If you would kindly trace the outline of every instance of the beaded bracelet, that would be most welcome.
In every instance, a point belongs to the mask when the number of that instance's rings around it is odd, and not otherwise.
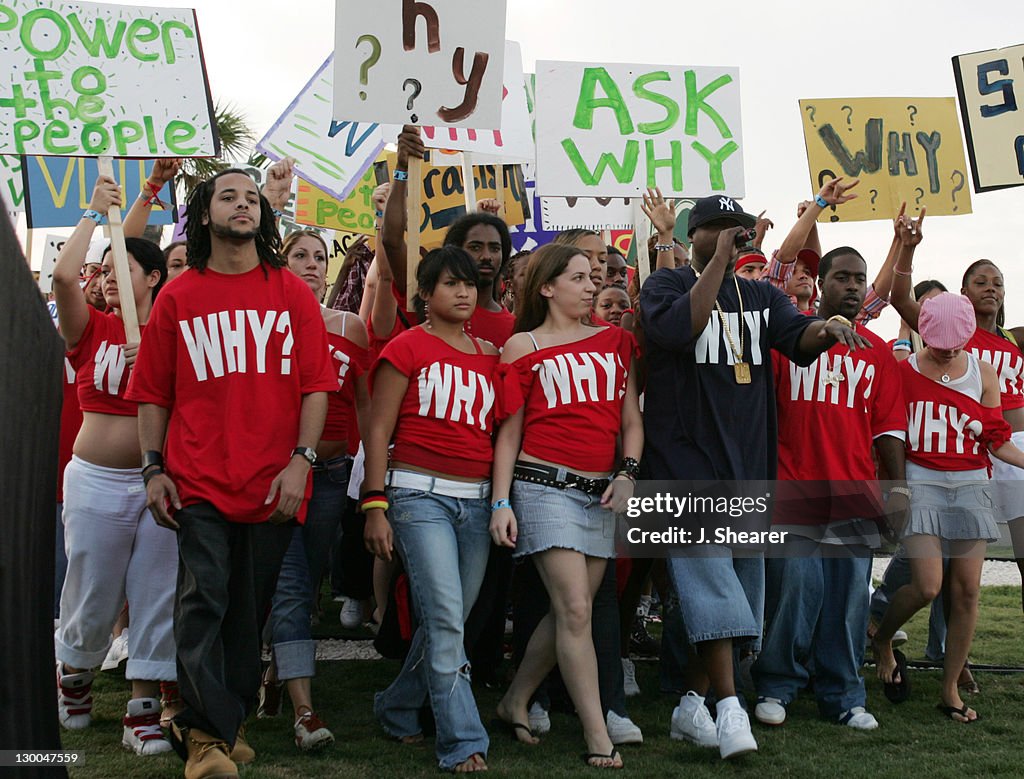
[[[654,246],[655,252],[659,252],[674,251],[674,244],[657,244]]]

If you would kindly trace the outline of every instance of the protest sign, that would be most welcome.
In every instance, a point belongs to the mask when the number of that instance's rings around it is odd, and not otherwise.
[[[421,134],[424,144],[430,148],[471,152],[474,158],[488,157],[505,162],[534,162],[535,152],[520,46],[516,42],[506,41],[504,68],[504,83],[500,130],[482,130],[424,125]],[[393,128],[390,132],[396,136],[400,128]]]
[[[375,235],[375,210],[372,200],[372,194],[377,185],[374,168],[369,168],[348,198],[341,201],[311,183],[299,179],[295,201],[294,219],[299,224],[363,234],[371,236]]]
[[[537,63],[536,91],[537,189],[540,196],[639,197],[649,187],[658,186],[666,196],[700,197],[720,193],[742,198],[744,193],[739,74],[737,68],[607,64],[541,61]]]
[[[7,74],[0,90],[0,153],[21,155],[151,157],[216,156],[219,152],[195,13],[187,9],[155,8],[50,0],[44,4],[23,2],[0,5],[0,72]]]
[[[630,198],[590,197],[581,198],[571,197],[540,197],[540,205],[544,229],[557,231],[580,228],[595,230],[612,229],[633,229],[633,217]]]
[[[1008,187],[1024,185],[1024,124],[1018,111],[1019,103],[1024,104],[1024,44],[1011,47],[984,51],[953,57],[953,65],[961,112],[976,193]]]
[[[907,202],[907,214],[917,213],[926,205],[929,216],[971,213],[970,192],[965,188],[967,171],[954,100],[950,98],[837,98],[799,101],[808,158],[812,191],[817,192],[824,182],[836,177],[859,178],[858,197],[844,204],[823,210],[819,222],[857,221],[894,218],[903,202]]]
[[[67,239],[65,236],[47,235],[45,240],[38,281],[40,289],[43,294],[48,294],[52,291],[53,273],[57,257]]]
[[[385,145],[379,125],[374,122],[335,121],[332,116],[331,102],[333,71],[331,54],[257,145],[257,149],[274,161],[289,157],[295,158],[295,169],[301,178],[316,185],[340,201],[346,199]]]
[[[24,211],[24,190],[21,169],[21,157],[14,155],[0,155],[0,195],[3,199],[4,206],[9,213],[13,215]]]
[[[57,158],[30,156],[22,158],[22,171],[27,223],[29,228],[71,227],[77,224],[83,211],[88,208],[99,173],[96,158]],[[114,178],[122,189],[125,211],[129,208],[134,198],[142,191],[154,165],[154,161],[118,159],[114,164]],[[157,203],[152,207],[149,224],[165,225],[174,222],[174,189],[170,182],[160,190],[159,199],[172,207],[166,209]]]
[[[385,123],[468,127],[480,130],[499,130],[502,126],[502,84],[505,36],[506,0],[380,0],[370,3],[359,0],[337,0],[335,19],[334,118]]]

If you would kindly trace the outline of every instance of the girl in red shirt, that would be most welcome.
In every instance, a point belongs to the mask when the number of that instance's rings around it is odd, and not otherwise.
[[[614,556],[615,513],[623,510],[632,493],[644,440],[634,371],[635,341],[624,328],[586,326],[596,287],[591,278],[591,263],[577,247],[553,244],[540,249],[530,258],[516,330],[501,356],[502,413],[511,415],[503,423],[496,443],[491,531],[496,544],[515,548],[515,556],[532,555],[550,597],[551,609],[534,632],[516,676],[497,711],[523,743],[537,743],[526,723],[530,697],[557,661],[582,724],[592,767],[621,768],[622,762],[610,739],[598,691],[598,675],[590,624],[592,600],[604,575],[607,560]],[[574,441],[587,441],[587,448],[572,450],[566,445]],[[624,457],[615,465],[618,437]]]
[[[316,448],[317,459],[312,466],[313,488],[304,525],[295,528],[279,574],[269,621],[274,654],[261,688],[258,717],[276,716],[280,707],[280,685],[286,681],[294,712],[294,736],[297,747],[306,750],[317,749],[332,743],[335,737],[313,710],[311,698],[311,679],[315,670],[315,645],[309,629],[318,598],[320,581],[346,505],[350,461],[347,455],[349,435],[356,435],[355,414],[366,424],[369,401],[365,377],[367,345],[366,327],[357,315],[320,306],[327,332],[332,365],[338,374],[338,390],[328,395],[328,411],[321,439]],[[281,248],[290,270],[304,280],[319,302],[326,292],[327,246],[315,231],[297,231],[290,234]]]
[[[111,205],[120,205],[120,191],[114,180],[100,176],[88,209],[61,251],[54,269],[54,286],[61,332],[67,343],[71,362],[76,371],[83,421],[73,448],[73,456],[65,471],[64,540],[69,564],[61,597],[61,624],[54,639],[58,666],[58,706],[61,725],[72,730],[87,727],[91,722],[93,669],[103,661],[111,644],[110,630],[127,598],[131,615],[126,676],[131,681],[132,694],[123,723],[123,744],[143,756],[170,750],[160,728],[159,683],[176,679],[175,648],[172,632],[172,611],[178,549],[174,533],[155,524],[149,514],[142,475],[136,404],[123,398],[139,344],[128,344],[120,312],[120,295],[133,294],[140,325],[146,324],[154,298],[166,278],[166,263],[158,247],[147,240],[126,238],[131,279],[115,283],[110,249],[103,255],[101,275],[108,314],[88,305],[79,284],[83,262],[95,227]]]
[[[460,772],[485,770],[488,741],[470,687],[470,668],[463,645],[464,622],[475,602],[487,563],[490,546],[488,528],[495,392],[491,377],[498,360],[496,347],[468,334],[463,328],[477,306],[479,274],[475,261],[461,248],[449,246],[431,252],[418,264],[419,306],[425,323],[400,334],[386,345],[371,372],[372,419],[365,439],[366,470],[360,504],[367,518],[364,538],[369,551],[388,561],[395,545],[402,556],[419,625],[400,674],[388,688],[375,696],[374,712],[387,733],[407,743],[422,739],[419,710],[429,698],[436,724],[435,750],[441,769]]]

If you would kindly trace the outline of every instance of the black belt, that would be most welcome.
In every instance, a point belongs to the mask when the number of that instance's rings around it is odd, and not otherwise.
[[[554,487],[559,489],[574,488],[591,495],[602,495],[610,483],[610,478],[593,478],[585,477],[562,468],[518,461],[514,468],[514,479]]]
[[[351,459],[346,455],[341,455],[324,461],[318,457],[312,466],[312,470],[317,472],[332,471],[346,467],[351,463]]]

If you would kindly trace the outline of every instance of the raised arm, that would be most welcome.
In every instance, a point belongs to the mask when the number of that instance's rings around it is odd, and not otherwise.
[[[656,268],[675,268],[674,245],[674,230],[676,222],[675,201],[666,201],[659,188],[649,189],[643,196],[643,201],[641,207],[644,213],[652,223],[657,233],[656,246],[664,247],[656,253]]]
[[[275,212],[284,212],[290,196],[292,181],[294,177],[294,158],[286,157],[272,164],[267,170],[267,177],[261,191]],[[281,218],[275,213],[275,222]]]
[[[751,244],[758,249],[762,249],[763,242],[768,229],[774,229],[774,222],[765,216],[766,211],[762,211],[758,216],[754,226],[755,233],[755,237]]]
[[[907,217],[904,213],[906,204],[904,202],[895,221],[896,237],[900,244],[893,271],[894,274],[890,302],[903,319],[913,330],[917,331],[920,305],[914,298],[912,291],[912,277],[913,259],[916,248],[923,239],[922,225],[926,210],[923,206],[920,217],[916,220]]]
[[[173,182],[180,171],[182,161],[178,158],[166,158],[155,160],[153,169],[139,195],[133,202],[123,221],[123,229],[126,237],[142,237],[149,220],[153,206],[157,201],[158,192],[169,182]],[[170,208],[169,203],[164,206]]]
[[[820,255],[820,241],[817,246],[807,244],[813,232],[816,240],[816,221],[822,210],[831,206],[845,203],[858,196],[848,192],[859,183],[859,178],[845,183],[842,177],[825,182],[814,201],[807,201],[798,207],[798,219],[783,241],[775,256],[779,263],[785,264],[794,262],[800,249],[812,248]]]
[[[398,154],[391,189],[384,211],[383,224],[380,234],[380,242],[383,246],[393,279],[399,289],[404,291],[406,287],[407,271],[407,253],[405,235],[408,228],[406,211],[408,188],[407,176],[410,157],[424,158],[425,150],[418,126],[405,125],[397,140]]]

